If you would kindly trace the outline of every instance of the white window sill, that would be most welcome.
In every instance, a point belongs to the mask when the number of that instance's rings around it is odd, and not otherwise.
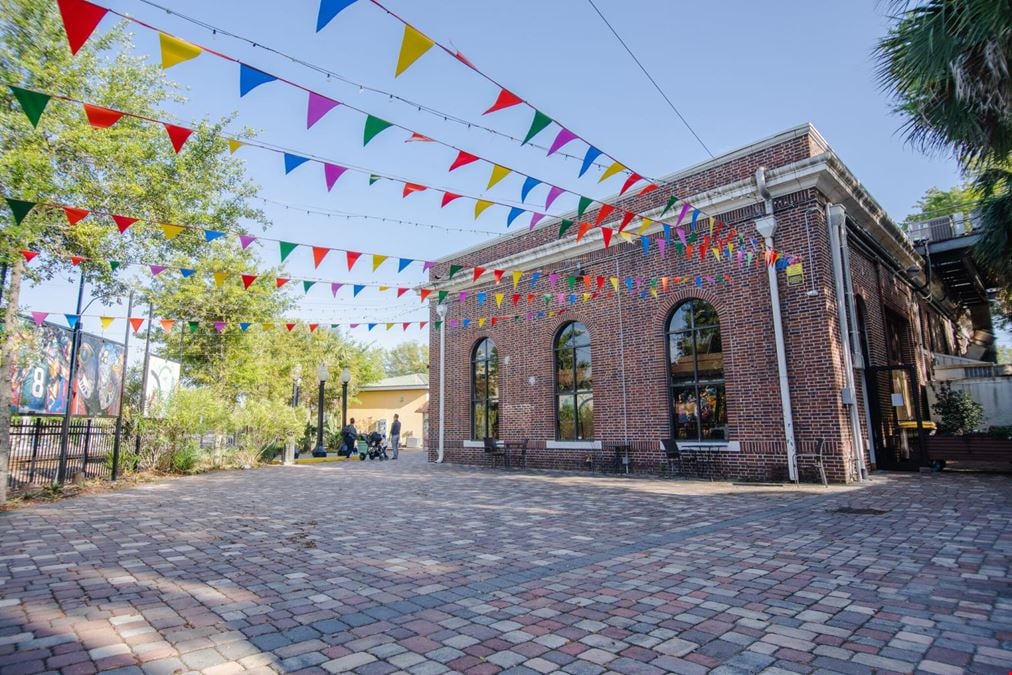
[[[484,442],[479,440],[464,440],[462,447],[467,448],[484,448]],[[496,442],[496,447],[503,447],[504,443],[501,439]]]
[[[677,444],[679,450],[692,451],[700,450],[719,451],[740,452],[740,442],[736,441],[689,442],[683,442],[679,441]],[[662,441],[659,445],[661,450],[665,450]]]
[[[546,449],[562,449],[585,450],[598,450],[602,448],[601,441],[564,441],[550,440],[546,442]]]

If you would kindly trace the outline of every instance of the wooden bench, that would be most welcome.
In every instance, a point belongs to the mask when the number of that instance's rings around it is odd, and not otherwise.
[[[936,435],[928,436],[926,440],[928,457],[934,467],[941,470],[948,461],[983,463],[1012,463],[1012,440],[1006,439],[994,438],[985,434],[968,434],[963,436],[951,435]]]

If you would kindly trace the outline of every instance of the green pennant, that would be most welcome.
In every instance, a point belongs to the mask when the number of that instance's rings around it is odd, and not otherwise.
[[[24,112],[34,127],[37,128],[38,123],[51,97],[49,95],[13,86],[8,86],[21,105]]]
[[[197,331],[198,327],[198,322],[196,321],[189,321],[188,324],[189,329],[191,333],[195,333]]]
[[[559,237],[560,239],[564,234],[573,224],[573,220],[562,220],[560,224]]]
[[[675,195],[671,195],[668,200],[664,208],[659,217],[663,217],[675,204],[678,200],[678,197]]]
[[[304,293],[308,293],[309,291],[316,283],[315,281],[310,281],[304,280],[303,283],[304,289]]]
[[[577,219],[581,218],[589,206],[593,203],[592,199],[587,197],[581,196],[579,201],[577,215]]]
[[[110,260],[109,262],[110,270],[114,272],[119,268],[121,263],[117,261]]]
[[[549,294],[544,294],[543,297],[544,301],[546,305],[549,305],[551,301],[551,295]]]
[[[656,288],[658,284],[658,282],[657,278],[651,278],[649,284],[651,288]]]
[[[577,280],[575,276],[567,276],[567,282],[568,286],[571,291],[575,288],[576,280]]]
[[[5,198],[13,214],[16,224],[20,225],[24,219],[34,207],[37,204],[34,202]]]
[[[525,144],[531,140],[547,127],[553,120],[539,111],[535,110],[535,114],[528,132],[522,144]]]
[[[449,278],[451,281],[455,274],[461,270],[464,267],[460,265],[450,265],[449,272]],[[439,299],[442,300],[442,297]]]
[[[448,294],[448,291],[444,290],[442,290],[438,292],[438,304],[442,304],[443,302],[446,298]]]
[[[369,185],[372,185],[380,179],[380,176],[379,176],[375,174],[370,174],[368,181],[369,181]]]
[[[283,263],[287,257],[297,248],[298,244],[283,241],[279,242],[280,248],[280,259]]]
[[[394,124],[368,114],[365,124],[364,131],[364,139],[363,146],[367,145],[374,137],[389,127],[393,126]]]
[[[696,243],[697,237],[697,236],[695,232],[690,232],[687,238],[687,243],[692,244]]]
[[[442,322],[443,321],[435,321],[434,324],[435,330],[441,330]]]

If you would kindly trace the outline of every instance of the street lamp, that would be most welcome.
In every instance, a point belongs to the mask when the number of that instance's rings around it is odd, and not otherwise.
[[[313,452],[313,457],[326,457],[327,452],[324,443],[323,431],[324,419],[324,403],[325,385],[329,375],[326,364],[321,362],[318,371],[319,388],[318,411],[317,440],[317,444]]]
[[[302,372],[301,364],[297,363],[292,370],[292,375],[293,385],[291,405],[294,410],[298,407]],[[299,450],[294,440],[288,442],[285,449],[284,460],[284,465],[293,465],[298,456]]]
[[[445,335],[446,331],[445,318],[449,307],[444,303],[439,303],[436,307],[437,314],[441,322],[440,329],[439,362],[439,431],[437,455],[436,463],[441,463],[444,461],[445,417]]]
[[[351,379],[351,372],[348,367],[344,367],[341,373],[340,379],[342,384],[342,433],[347,424],[347,399],[348,385]]]

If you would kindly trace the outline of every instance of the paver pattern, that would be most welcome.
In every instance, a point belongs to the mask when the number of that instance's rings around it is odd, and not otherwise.
[[[520,472],[426,464],[422,455],[404,453],[398,462],[358,462],[210,474],[0,513],[0,673],[184,672],[539,673],[961,672],[1004,673],[1012,671],[1012,477],[946,474],[878,476],[865,488],[787,488]]]

